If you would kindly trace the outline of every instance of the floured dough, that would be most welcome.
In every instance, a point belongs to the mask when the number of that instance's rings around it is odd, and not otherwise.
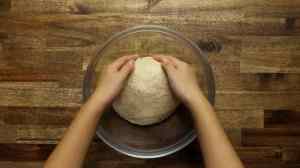
[[[177,107],[178,103],[177,99],[173,96],[168,84],[167,77],[164,72],[159,62],[158,62],[151,57],[144,57],[136,60],[135,65],[135,69],[131,74],[122,92],[118,98],[113,102],[113,107],[118,114],[123,118],[134,124],[143,125],[148,125],[157,123],[167,118],[174,110]]]

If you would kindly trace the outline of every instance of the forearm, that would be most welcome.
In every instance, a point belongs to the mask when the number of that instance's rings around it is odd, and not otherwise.
[[[46,161],[45,168],[55,168],[59,167],[72,168],[77,168],[82,167],[84,160],[86,154],[89,146],[94,136],[97,125],[103,111],[106,105],[100,101],[93,95],[93,97],[84,105],[82,107],[66,132],[61,141],[50,156],[48,160]]]
[[[197,129],[199,140],[204,157],[205,164],[207,168],[217,168],[221,167],[226,168],[244,168],[241,162],[229,140],[225,133],[223,128],[220,123],[212,107],[203,94],[198,94],[188,106],[189,106],[195,119],[195,125]]]

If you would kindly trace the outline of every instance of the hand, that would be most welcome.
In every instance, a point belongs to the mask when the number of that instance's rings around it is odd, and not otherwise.
[[[202,95],[197,79],[196,72],[189,64],[171,56],[158,55],[154,55],[153,58],[161,63],[168,77],[169,82],[170,86],[178,98],[185,103],[189,104],[190,103],[194,100],[198,98],[197,96]]]
[[[135,59],[139,56],[135,55],[131,55],[129,56],[124,56],[119,58],[109,65],[102,71],[101,76],[100,82],[94,94],[95,95],[97,99],[99,99],[106,105],[111,103],[115,97],[119,94],[123,87],[123,85],[125,81],[128,76],[132,71],[134,69],[134,65]]]

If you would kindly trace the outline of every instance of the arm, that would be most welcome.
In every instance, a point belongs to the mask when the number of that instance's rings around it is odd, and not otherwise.
[[[204,161],[207,168],[243,168],[242,162],[240,160],[233,147],[227,137],[223,129],[218,120],[213,108],[203,94],[200,89],[197,80],[195,71],[188,64],[177,59],[173,57],[167,56],[159,56],[160,55],[153,57],[160,62],[161,62],[167,74],[169,81],[171,87],[178,98],[182,100],[185,105],[191,110],[194,118],[195,124],[198,134],[198,138],[204,157]]]
[[[114,97],[116,97],[121,90],[124,82],[129,73],[131,72],[134,66],[134,60],[137,56],[126,56],[118,59],[106,68],[103,72],[101,76],[101,81],[95,92],[87,102],[87,103],[83,105],[75,118],[66,132],[61,141],[54,150],[49,157],[44,166],[46,168],[56,168],[60,167],[69,168],[78,168],[82,167],[89,146],[92,140],[95,133],[98,122],[106,106],[111,103]]]

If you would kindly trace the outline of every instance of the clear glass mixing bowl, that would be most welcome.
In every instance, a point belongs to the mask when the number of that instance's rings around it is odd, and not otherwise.
[[[206,54],[199,49],[194,43],[179,33],[168,28],[160,26],[145,25],[131,28],[113,35],[102,47],[97,54],[91,61],[85,74],[83,90],[84,101],[86,101],[93,92],[100,76],[100,72],[104,66],[110,63],[120,56],[126,55],[137,54],[141,56],[147,56],[155,54],[171,55],[180,59],[190,64],[196,68],[200,87],[210,102],[214,105],[215,87],[212,70],[208,63]],[[162,122],[151,126],[139,126],[131,124],[127,121],[119,117],[117,113],[111,107],[107,109],[102,118],[97,129],[97,136],[101,139],[108,145],[114,149],[122,153],[133,157],[142,158],[156,158],[165,156],[173,153],[183,148],[193,141],[196,137],[190,113],[184,105],[180,105],[170,117]]]

